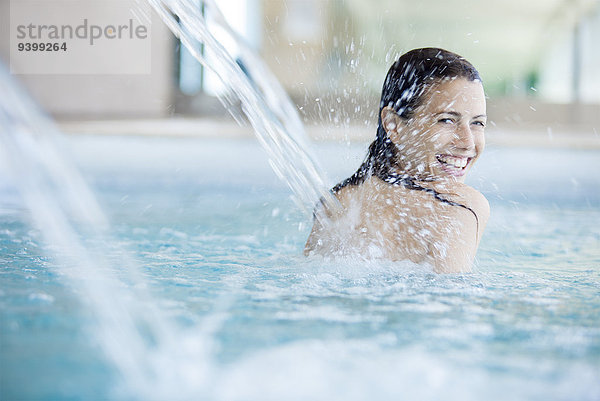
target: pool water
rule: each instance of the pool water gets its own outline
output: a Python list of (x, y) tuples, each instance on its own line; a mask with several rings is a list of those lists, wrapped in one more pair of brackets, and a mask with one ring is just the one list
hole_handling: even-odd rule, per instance
[[(29, 217), (7, 175), (0, 172), (0, 400), (99, 399), (322, 400), (600, 400), (600, 177), (595, 173), (600, 151), (489, 148), (469, 181), (482, 190), (491, 202), (492, 215), (480, 246), (474, 273), (459, 275), (435, 275), (426, 267), (407, 263), (362, 262), (354, 260), (305, 259), (301, 253), (311, 222), (295, 205), (287, 188), (273, 175), (259, 146), (252, 140), (75, 136), (68, 138), (69, 149), (111, 221), (114, 240), (139, 262), (149, 297), (141, 303), (157, 308), (168, 317), (182, 351), (175, 357), (167, 352), (148, 355), (148, 363), (159, 357), (161, 385), (142, 393), (106, 359), (96, 338), (98, 322), (80, 290), (65, 280), (39, 233), (29, 225)], [(315, 149), (333, 183), (351, 174), (363, 158), (366, 145), (320, 144)], [(122, 280), (125, 292), (143, 284)], [(127, 266), (114, 266), (116, 274)]]

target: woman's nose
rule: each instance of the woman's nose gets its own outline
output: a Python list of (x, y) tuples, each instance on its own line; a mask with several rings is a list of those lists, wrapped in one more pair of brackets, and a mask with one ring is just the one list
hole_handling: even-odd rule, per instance
[(469, 125), (467, 124), (458, 124), (456, 129), (455, 136), (454, 145), (458, 148), (471, 150), (475, 148), (474, 138)]

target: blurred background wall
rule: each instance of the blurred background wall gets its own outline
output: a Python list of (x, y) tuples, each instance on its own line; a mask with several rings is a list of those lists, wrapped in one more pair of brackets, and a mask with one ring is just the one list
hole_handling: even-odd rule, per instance
[[(488, 112), (493, 126), (502, 129), (583, 131), (598, 134), (600, 125), (600, 0), (422, 0), (418, 2), (403, 0), (217, 0), (229, 21), (263, 57), (298, 106), (303, 117), (308, 123), (371, 127), (375, 124), (379, 93), (387, 69), (396, 57), (412, 48), (428, 46), (442, 47), (460, 53), (480, 70), (489, 99)], [(157, 17), (152, 15), (152, 39), (151, 70), (149, 74), (125, 75), (104, 75), (16, 74), (43, 106), (58, 119), (160, 118), (175, 115), (198, 117), (220, 117), (226, 113), (216, 98), (220, 90), (219, 81), (195, 62)], [(0, 0), (1, 30), (0, 57), (7, 62), (9, 48), (10, 0)], [(88, 1), (90, 14), (111, 3)]]

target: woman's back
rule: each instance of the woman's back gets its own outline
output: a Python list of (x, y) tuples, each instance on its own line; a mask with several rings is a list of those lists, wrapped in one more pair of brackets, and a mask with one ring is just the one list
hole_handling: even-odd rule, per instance
[(435, 183), (420, 183), (425, 188), (433, 190), (452, 203), (441, 202), (428, 191), (410, 189), (402, 185), (392, 185), (372, 175), (359, 185), (348, 185), (339, 190), (336, 194), (343, 211), (335, 215), (323, 210), (317, 212), (319, 216), (307, 243), (305, 252), (326, 255), (349, 256), (359, 255), (368, 259), (379, 258), (393, 260), (409, 260), (416, 263), (430, 263), (437, 272), (452, 272), (468, 270), (489, 215), (489, 205), (480, 193), (467, 185), (457, 182)]

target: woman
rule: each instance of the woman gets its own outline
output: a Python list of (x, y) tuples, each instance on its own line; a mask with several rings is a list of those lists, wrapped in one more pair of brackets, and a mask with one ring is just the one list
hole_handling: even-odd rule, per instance
[(399, 58), (389, 70), (382, 91), (377, 136), (370, 146), (366, 159), (355, 174), (333, 188), (333, 192), (342, 208), (331, 208), (321, 203), (315, 212), (315, 222), (305, 248), (305, 254), (352, 256), (358, 255), (367, 259), (380, 258), (394, 260), (410, 260), (416, 263), (429, 263), (437, 273), (445, 273), (470, 271), (477, 248), (489, 216), (489, 204), (483, 195), (464, 183), (465, 176), (482, 153), (485, 145), (486, 105), (482, 84), (477, 70), (459, 55), (438, 48), (424, 48), (410, 51)]

